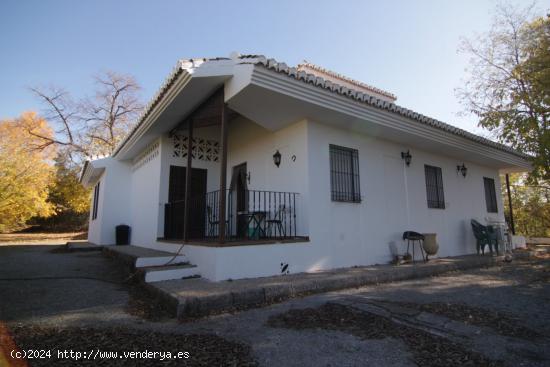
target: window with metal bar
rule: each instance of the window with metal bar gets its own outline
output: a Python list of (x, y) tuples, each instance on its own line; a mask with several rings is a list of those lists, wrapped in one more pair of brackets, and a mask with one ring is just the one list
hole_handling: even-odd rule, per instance
[(495, 183), (494, 179), (490, 178), (484, 177), (484, 186), (486, 203), (487, 211), (491, 213), (497, 213), (498, 211), (497, 201), (496, 194)]
[(100, 186), (100, 182), (99, 182), (95, 185), (94, 190), (93, 200), (92, 213), (92, 220), (95, 220), (97, 217), (98, 208), (99, 194)]
[(352, 202), (357, 203), (361, 202), (358, 155), (358, 150), (334, 145), (330, 145), (330, 161), (331, 183), (331, 195), (332, 201)]
[(439, 167), (425, 165), (425, 173), (427, 196), (427, 200), (428, 208), (445, 209), (445, 203), (443, 186), (442, 175), (442, 169)]

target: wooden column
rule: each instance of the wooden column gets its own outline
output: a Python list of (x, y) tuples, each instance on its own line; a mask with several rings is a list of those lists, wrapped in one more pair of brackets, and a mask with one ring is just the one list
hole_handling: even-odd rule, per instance
[(227, 161), (227, 140), (228, 136), (227, 115), (227, 110), (223, 97), (221, 100), (222, 105), (221, 108), (221, 140), (220, 147), (221, 151), (220, 172), (220, 181), (219, 212), (219, 243), (224, 243), (226, 239), (226, 208), (227, 204), (226, 201)]
[(508, 200), (509, 204), (510, 218), (510, 224), (511, 230), (513, 235), (515, 235), (515, 228), (513, 212), (513, 207), (511, 193), (509, 177), (509, 176), (508, 172), (505, 176), (506, 182)]
[(193, 143), (193, 120), (188, 118), (188, 137), (187, 156), (186, 177), (184, 199), (184, 231), (183, 238), (184, 242), (188, 242), (189, 238), (189, 230), (190, 202), (191, 187), (192, 173), (192, 165)]

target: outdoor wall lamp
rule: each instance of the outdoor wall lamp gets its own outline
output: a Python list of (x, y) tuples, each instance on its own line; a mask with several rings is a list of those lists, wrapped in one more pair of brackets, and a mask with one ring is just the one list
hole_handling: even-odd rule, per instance
[(407, 152), (401, 152), (401, 158), (404, 159), (407, 166), (411, 166), (410, 165), (412, 159), (412, 156), (409, 151), (408, 149)]
[(273, 158), (274, 164), (278, 167), (280, 166), (281, 162), (281, 154), (278, 150), (274, 153)]
[(460, 172), (464, 178), (466, 177), (468, 168), (463, 164), (461, 165), (457, 165), (457, 175)]

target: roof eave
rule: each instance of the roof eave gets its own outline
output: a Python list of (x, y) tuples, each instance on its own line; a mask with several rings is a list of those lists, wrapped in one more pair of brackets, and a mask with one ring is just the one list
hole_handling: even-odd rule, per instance
[(354, 91), (344, 93), (341, 87), (331, 84), (329, 88), (323, 85), (315, 84), (319, 80), (313, 79), (300, 79), (278, 70), (273, 70), (263, 65), (256, 65), (252, 76), (251, 85), (282, 94), (288, 97), (314, 105), (321, 109), (329, 109), (337, 113), (387, 129), (430, 141), (454, 148), (458, 155), (460, 151), (469, 152), (478, 156), (478, 161), (483, 157), (499, 163), (497, 168), (514, 167), (526, 171), (531, 168), (530, 161), (531, 157), (506, 146), (499, 144), (444, 123), (398, 106), (394, 104)]
[(195, 93), (199, 98), (202, 93), (197, 93), (192, 90), (197, 86), (207, 86), (211, 87), (211, 84), (216, 84), (215, 88), (233, 75), (234, 61), (224, 58), (218, 58), (214, 59), (206, 59), (184, 60), (179, 62), (178, 65), (170, 75), (149, 104), (133, 129), (117, 147), (111, 156), (120, 159), (126, 159), (128, 154), (132, 154), (134, 145), (154, 126), (163, 115), (166, 109), (173, 107), (174, 100), (176, 100), (187, 87), (191, 88), (187, 95)]
[[(261, 62), (256, 65), (255, 71), (261, 70), (265, 70), (272, 74), (281, 75), (295, 81), (301, 82), (307, 85), (315, 87), (315, 89), (321, 90), (344, 97), (376, 109), (385, 111), (402, 116), (408, 119), (464, 138), (479, 144), (508, 153), (520, 158), (526, 162), (525, 166), (530, 165), (530, 161), (534, 157), (518, 151), (508, 146), (498, 143), (443, 122), (402, 107), (395, 104), (361, 92), (349, 89), (333, 83), (327, 83), (311, 74), (304, 74), (296, 73), (295, 68), (288, 68), (285, 63), (279, 64), (274, 59), (270, 59), (265, 62)], [(285, 94), (287, 90), (281, 89)]]
[(113, 151), (112, 156), (115, 157), (131, 143), (144, 129), (144, 125), (150, 125), (146, 123), (153, 120), (152, 115), (158, 114), (159, 107), (165, 99), (167, 93), (172, 90), (172, 92), (181, 90), (190, 76), (182, 67), (182, 62), (180, 61), (173, 70), (171, 74), (167, 78), (157, 93), (149, 103), (133, 128), (117, 146)]
[(83, 168), (79, 181), (84, 187), (88, 188), (96, 184), (101, 177), (103, 173), (106, 169), (104, 163), (101, 163), (102, 159), (94, 161), (86, 161)]

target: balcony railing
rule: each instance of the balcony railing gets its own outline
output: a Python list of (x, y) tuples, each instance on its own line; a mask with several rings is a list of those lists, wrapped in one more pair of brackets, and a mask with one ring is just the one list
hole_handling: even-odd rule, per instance
[[(297, 214), (296, 210), (299, 198), (299, 193), (285, 192), (250, 190), (237, 191), (228, 189), (225, 193), (226, 197), (226, 210), (225, 237), (227, 241), (278, 239), (282, 240), (297, 238)], [(219, 238), (220, 224), (219, 207), (220, 191), (216, 190), (190, 199), (189, 206), (190, 213), (188, 235), (189, 240), (198, 240), (215, 241)], [(183, 239), (184, 221), (184, 200), (165, 204), (165, 225), (164, 229), (165, 239)]]

